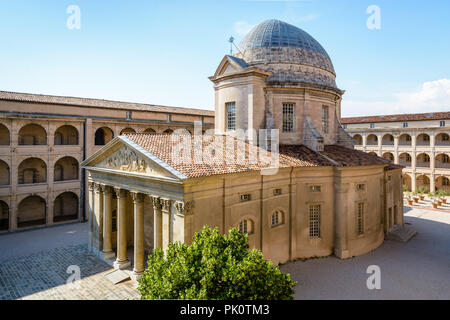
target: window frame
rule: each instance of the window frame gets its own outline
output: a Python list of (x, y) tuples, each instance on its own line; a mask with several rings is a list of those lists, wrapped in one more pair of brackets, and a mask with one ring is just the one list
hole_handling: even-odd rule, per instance
[[(292, 102), (283, 102), (282, 105), (282, 133), (294, 133), (295, 131), (295, 114), (296, 104)], [(284, 110), (289, 107), (288, 111)]]
[[(320, 204), (314, 203), (316, 204), (310, 204), (309, 207), (309, 238), (312, 239), (321, 239), (321, 219), (322, 205)], [(318, 208), (318, 210), (314, 211), (315, 208)]]
[[(227, 132), (231, 132), (236, 131), (236, 103), (234, 102), (227, 102), (226, 104), (225, 102), (226, 121), (226, 130)], [(232, 112), (230, 112), (230, 107), (232, 106), (233, 108)], [(230, 123), (234, 124), (230, 127)]]

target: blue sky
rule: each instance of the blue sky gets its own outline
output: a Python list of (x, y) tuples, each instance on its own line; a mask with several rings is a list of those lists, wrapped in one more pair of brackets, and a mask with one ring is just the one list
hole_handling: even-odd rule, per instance
[[(343, 116), (413, 112), (450, 111), (450, 1), (364, 0), (230, 0), (226, 1), (212, 0), (130, 0), (126, 1), (104, 0), (39, 0), (0, 0), (0, 35), (2, 46), (0, 52), (0, 90), (97, 98), (208, 109), (213, 109), (214, 95), (212, 84), (207, 77), (212, 75), (224, 55), (229, 53), (228, 37), (233, 34), (237, 44), (251, 27), (273, 17), (301, 27), (319, 41), (329, 54), (335, 67), (338, 87), (346, 91), (343, 101)], [(370, 16), (366, 11), (370, 5), (377, 5), (381, 11), (381, 30), (369, 30), (365, 23)], [(78, 5), (81, 11), (81, 29), (69, 30), (66, 23), (70, 15), (66, 11), (70, 5)]]

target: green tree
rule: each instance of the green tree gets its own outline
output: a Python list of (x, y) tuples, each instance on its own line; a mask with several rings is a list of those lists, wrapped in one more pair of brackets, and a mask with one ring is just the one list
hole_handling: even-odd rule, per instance
[(227, 235), (221, 235), (217, 228), (213, 229), (206, 226), (201, 231), (195, 234), (191, 245), (179, 243), (171, 243), (165, 253), (160, 249), (156, 249), (149, 255), (148, 266), (139, 282), (139, 290), (142, 299), (178, 299), (225, 300), (237, 299), (242, 300), (269, 300), (292, 299), (295, 292), (293, 288), (297, 283), (291, 279), (290, 274), (284, 274), (269, 261), (265, 260), (262, 253), (256, 249), (249, 251), (248, 236), (239, 232), (236, 228), (232, 228)]

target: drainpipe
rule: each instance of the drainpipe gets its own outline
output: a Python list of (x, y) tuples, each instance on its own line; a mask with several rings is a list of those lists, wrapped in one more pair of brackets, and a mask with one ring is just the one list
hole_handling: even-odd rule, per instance
[[(85, 195), (85, 170), (86, 169), (82, 168), (81, 177), (81, 182), (80, 191), (81, 199), (82, 221), (86, 223), (86, 209), (85, 202), (86, 204)], [(86, 119), (83, 123), (83, 162), (86, 158)]]

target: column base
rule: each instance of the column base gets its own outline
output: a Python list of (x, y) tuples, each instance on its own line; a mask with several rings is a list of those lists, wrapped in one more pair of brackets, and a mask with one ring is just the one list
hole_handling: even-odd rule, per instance
[(104, 260), (112, 260), (116, 258), (115, 254), (112, 250), (111, 252), (101, 252), (99, 253), (99, 257)]
[(139, 272), (133, 271), (130, 276), (132, 280), (138, 281), (142, 278), (143, 272)]
[(113, 265), (115, 269), (125, 269), (131, 266), (131, 262), (129, 260), (123, 261), (118, 261), (116, 260)]

